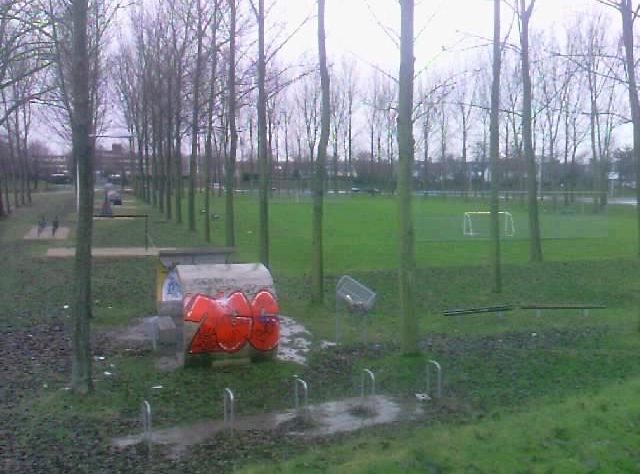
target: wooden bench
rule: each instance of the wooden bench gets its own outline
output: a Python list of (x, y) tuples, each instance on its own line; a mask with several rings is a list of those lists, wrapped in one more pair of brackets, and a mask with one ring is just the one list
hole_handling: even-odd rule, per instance
[(581, 310), (584, 316), (588, 316), (591, 309), (604, 309), (607, 307), (605, 305), (597, 304), (526, 304), (519, 307), (524, 310), (535, 310), (537, 318), (541, 316), (544, 310)]

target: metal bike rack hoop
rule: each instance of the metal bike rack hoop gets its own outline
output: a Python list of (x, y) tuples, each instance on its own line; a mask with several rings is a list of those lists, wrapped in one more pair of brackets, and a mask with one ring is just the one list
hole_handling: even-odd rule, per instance
[(429, 360), (426, 367), (426, 383), (427, 381), (426, 393), (431, 396), (431, 372), (430, 367), (432, 366), (436, 368), (437, 376), (437, 384), (436, 397), (442, 397), (442, 372), (441, 365), (437, 361), (433, 360)]
[[(375, 396), (375, 377), (374, 373), (370, 370), (365, 368), (362, 373), (361, 382), (361, 397), (364, 398), (367, 396)], [(370, 382), (370, 391), (367, 395), (367, 380), (371, 381)]]
[(225, 428), (229, 428), (233, 430), (234, 423), (235, 413), (234, 414), (235, 406), (234, 408), (235, 400), (234, 395), (230, 388), (224, 388), (224, 424)]

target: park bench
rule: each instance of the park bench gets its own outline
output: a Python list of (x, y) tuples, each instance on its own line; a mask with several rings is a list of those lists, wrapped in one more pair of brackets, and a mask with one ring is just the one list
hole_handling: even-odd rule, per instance
[(501, 304), (499, 305), (488, 306), (482, 307), (476, 307), (457, 309), (452, 309), (443, 311), (443, 316), (458, 316), (478, 314), (496, 313), (500, 318), (504, 312), (515, 310), (515, 306), (507, 304)]
[(607, 307), (605, 305), (597, 304), (576, 304), (572, 303), (568, 304), (529, 304), (521, 305), (520, 308), (526, 310), (536, 310), (536, 316), (541, 317), (543, 310), (581, 310), (584, 316), (588, 316), (591, 309), (604, 309)]

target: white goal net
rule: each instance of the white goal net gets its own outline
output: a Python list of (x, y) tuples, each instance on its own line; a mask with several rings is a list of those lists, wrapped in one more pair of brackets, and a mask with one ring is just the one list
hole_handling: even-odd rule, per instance
[[(489, 236), (490, 222), (490, 218), (491, 212), (487, 211), (469, 211), (464, 212), (463, 221), (463, 236)], [(512, 214), (508, 211), (499, 211), (500, 229), (500, 235), (506, 237), (515, 237), (515, 227)]]

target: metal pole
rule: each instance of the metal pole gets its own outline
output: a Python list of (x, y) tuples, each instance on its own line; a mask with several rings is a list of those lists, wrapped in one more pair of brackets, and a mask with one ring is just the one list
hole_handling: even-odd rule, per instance
[(336, 320), (335, 324), (336, 328), (336, 346), (339, 342), (340, 338), (339, 315), (339, 298), (336, 292)]
[(430, 394), (430, 366), (432, 365), (436, 367), (437, 375), (437, 397), (442, 397), (442, 372), (440, 364), (434, 360), (429, 360), (426, 368), (427, 386), (427, 394)]
[(233, 393), (230, 388), (225, 388), (223, 397), (224, 411), (224, 424), (225, 428), (229, 428), (233, 431), (234, 421), (234, 397)]
[(304, 402), (303, 407), (306, 411), (308, 404), (308, 384), (304, 380), (297, 376), (294, 376), (294, 390), (295, 408), (297, 413), (301, 412), (300, 411), (299, 390), (299, 386), (301, 386), (303, 390), (304, 396)]
[(145, 442), (147, 447), (148, 455), (151, 456), (152, 440), (152, 426), (151, 407), (148, 401), (144, 400), (142, 403), (142, 413), (143, 435), (143, 439)]
[(371, 370), (367, 369), (363, 369), (361, 381), (361, 397), (365, 399), (366, 393), (366, 381), (368, 377), (371, 383), (371, 390), (370, 395), (375, 396), (375, 375)]

